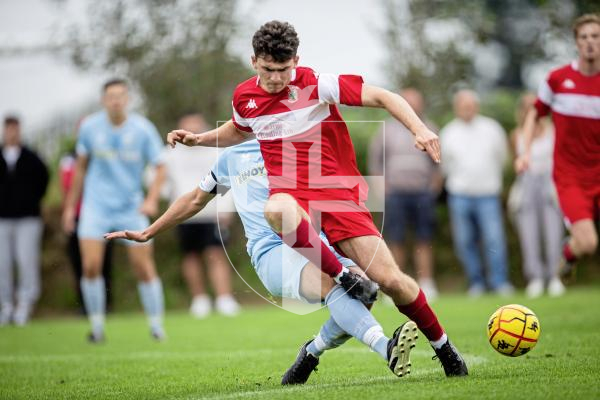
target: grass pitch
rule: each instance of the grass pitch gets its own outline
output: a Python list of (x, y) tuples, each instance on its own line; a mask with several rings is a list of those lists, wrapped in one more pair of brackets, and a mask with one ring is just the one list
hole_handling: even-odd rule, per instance
[[(201, 321), (193, 320), (184, 313), (169, 313), (165, 322), (169, 338), (165, 343), (152, 343), (142, 314), (110, 316), (107, 323), (107, 343), (93, 346), (86, 343), (87, 323), (82, 319), (37, 320), (25, 328), (8, 327), (0, 328), (0, 398), (34, 398), (177, 399), (316, 398), (323, 399), (462, 399), (600, 399), (600, 290), (596, 288), (570, 290), (563, 298), (529, 300), (519, 295), (509, 299), (490, 297), (473, 300), (460, 296), (446, 296), (432, 304), (449, 334), (468, 362), (470, 377), (463, 379), (447, 379), (422, 335), (412, 355), (412, 374), (404, 378), (395, 378), (380, 358), (355, 340), (322, 356), (319, 369), (304, 386), (280, 387), (280, 377), (295, 358), (299, 346), (318, 331), (320, 325), (329, 316), (325, 310), (301, 317), (269, 306), (244, 310), (243, 315), (232, 319), (216, 316)], [(488, 318), (497, 307), (509, 303), (520, 303), (535, 311), (541, 322), (541, 340), (532, 352), (519, 358), (509, 358), (496, 353), (487, 342), (485, 330)], [(388, 335), (405, 319), (392, 307), (377, 303), (373, 311)]]

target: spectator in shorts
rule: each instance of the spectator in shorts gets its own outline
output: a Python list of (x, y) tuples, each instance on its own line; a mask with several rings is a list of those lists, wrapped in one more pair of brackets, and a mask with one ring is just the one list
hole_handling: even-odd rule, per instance
[[(509, 200), (510, 211), (514, 215), (522, 252), (524, 272), (527, 281), (526, 294), (532, 298), (541, 296), (547, 283), (548, 295), (559, 296), (564, 293), (565, 288), (560, 279), (558, 270), (562, 253), (561, 246), (564, 233), (562, 217), (552, 176), (554, 141), (554, 128), (548, 119), (539, 119), (534, 130), (529, 161), (529, 168), (520, 174), (511, 189)], [(517, 126), (511, 136), (512, 143), (516, 157), (523, 154), (525, 148), (522, 131), (526, 113), (534, 106), (536, 98), (535, 94), (526, 94), (521, 97), (517, 111)]]
[[(435, 221), (435, 199), (441, 188), (442, 183), (441, 174), (438, 167), (427, 154), (415, 148), (413, 136), (403, 124), (392, 118), (385, 121), (384, 127), (372, 142), (369, 157), (369, 171), (371, 175), (385, 175), (385, 208), (384, 233), (396, 262), (403, 269), (407, 269), (406, 241), (411, 230), (414, 235), (413, 260), (419, 285), (429, 300), (436, 298), (438, 293), (433, 274), (433, 250), (432, 243)], [(408, 88), (399, 93), (432, 130), (436, 130), (434, 124), (423, 118), (424, 101), (421, 93), (413, 88)]]
[[(40, 257), (43, 226), (40, 210), (41, 201), (46, 191), (49, 179), (48, 171), (44, 163), (36, 153), (21, 143), (20, 121), (17, 117), (8, 116), (4, 119), (3, 136), (3, 143), (0, 149), (0, 326), (12, 322), (20, 326), (25, 325), (28, 321), (34, 305), (40, 294)], [(18, 282), (16, 293), (14, 292), (13, 261), (18, 268)]]
[[(228, 226), (232, 215), (228, 212), (219, 212), (219, 210), (232, 210), (230, 196), (226, 196), (209, 205), (201, 212), (184, 223), (177, 226), (177, 234), (183, 255), (182, 272), (192, 297), (190, 312), (195, 318), (203, 318), (209, 315), (213, 308), (206, 289), (204, 274), (206, 272), (211, 282), (215, 297), (214, 308), (221, 314), (228, 316), (236, 315), (240, 308), (232, 293), (231, 268), (223, 248), (228, 236)], [(178, 146), (165, 152), (165, 164), (167, 168), (167, 182), (170, 187), (170, 198), (172, 202), (198, 185), (217, 158), (218, 152), (213, 148)], [(178, 124), (179, 128), (198, 133), (206, 130), (206, 123), (200, 113), (190, 113), (181, 117)]]
[[(440, 131), (440, 137), (442, 148), (442, 169), (446, 177), (446, 185), (453, 237), (456, 251), (465, 269), (469, 282), (469, 294), (474, 297), (480, 296), (486, 289), (486, 275), (489, 288), (501, 295), (512, 294), (513, 288), (508, 279), (508, 267), (506, 241), (500, 195), (502, 188), (503, 169), (507, 160), (508, 152), (508, 141), (504, 130), (497, 121), (479, 114), (479, 99), (476, 93), (470, 90), (461, 90), (454, 95), (453, 104), (456, 117)], [(488, 269), (485, 276), (483, 268), (484, 259)]]

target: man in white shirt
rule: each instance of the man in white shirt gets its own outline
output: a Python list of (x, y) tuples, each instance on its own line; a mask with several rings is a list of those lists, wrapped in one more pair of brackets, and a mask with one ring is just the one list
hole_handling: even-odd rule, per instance
[(506, 242), (500, 198), (503, 170), (508, 154), (508, 143), (505, 132), (498, 122), (490, 118), (479, 115), (479, 100), (477, 94), (470, 90), (461, 90), (455, 94), (453, 102), (456, 118), (444, 127), (440, 133), (443, 158), (442, 169), (446, 178), (446, 186), (455, 247), (469, 280), (469, 294), (473, 296), (481, 295), (487, 289), (482, 266), (482, 253), (488, 267), (487, 275), (489, 288), (500, 294), (509, 294), (514, 290), (508, 279)]
[[(239, 305), (232, 295), (231, 269), (222, 245), (227, 239), (227, 230), (230, 214), (218, 211), (216, 202), (207, 206), (204, 210), (177, 227), (177, 234), (183, 256), (182, 263), (182, 273), (192, 296), (190, 312), (195, 318), (205, 318), (213, 309), (205, 287), (204, 279), (205, 271), (210, 279), (215, 296), (215, 310), (224, 315), (233, 316), (239, 312)], [(216, 160), (218, 155), (217, 149), (213, 148), (179, 146), (164, 153), (167, 170), (167, 183), (169, 187), (169, 197), (171, 203), (195, 187)], [(179, 128), (199, 133), (207, 128), (201, 113), (188, 113), (181, 117), (178, 124)], [(232, 203), (230, 196), (225, 196), (219, 204), (225, 208), (224, 202)]]

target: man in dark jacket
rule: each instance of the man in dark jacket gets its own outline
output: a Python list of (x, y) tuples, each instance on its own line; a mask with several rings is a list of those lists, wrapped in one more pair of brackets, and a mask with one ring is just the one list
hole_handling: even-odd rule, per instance
[[(12, 320), (17, 326), (26, 324), (40, 292), (40, 243), (43, 227), (40, 211), (40, 204), (46, 190), (49, 178), (46, 166), (36, 153), (21, 144), (20, 122), (17, 117), (9, 116), (4, 119), (3, 142), (0, 148), (0, 326), (7, 324)], [(18, 283), (16, 293), (13, 293), (13, 264), (15, 260), (18, 268)]]

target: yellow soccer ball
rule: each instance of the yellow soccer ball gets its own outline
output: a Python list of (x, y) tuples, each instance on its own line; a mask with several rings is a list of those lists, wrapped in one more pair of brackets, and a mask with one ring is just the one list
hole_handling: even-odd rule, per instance
[(540, 333), (540, 323), (535, 313), (526, 307), (516, 304), (509, 304), (501, 307), (493, 313), (489, 320), (487, 328), (487, 332), (490, 345), (497, 351), (506, 356), (516, 357), (526, 354), (534, 348), (538, 341)]

